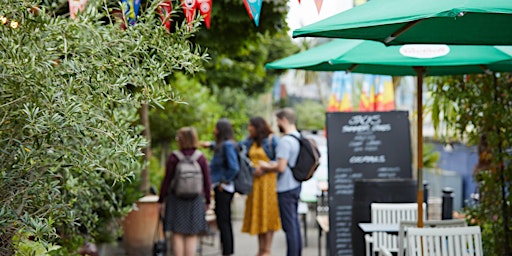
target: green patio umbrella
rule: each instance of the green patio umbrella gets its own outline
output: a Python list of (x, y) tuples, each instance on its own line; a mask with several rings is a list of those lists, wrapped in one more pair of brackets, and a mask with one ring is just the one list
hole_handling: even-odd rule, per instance
[(512, 1), (507, 0), (372, 0), (366, 3), (293, 31), (293, 37), (319, 37), (365, 39), (379, 41), (389, 45), (394, 45), (418, 43), (484, 45), (512, 45)]
[(336, 39), (330, 42), (294, 55), (266, 64), (267, 69), (299, 69), (319, 71), (334, 71), (345, 70), (351, 72), (373, 74), (394, 75), (398, 76), (411, 75), (417, 76), (417, 96), (418, 110), (417, 114), (418, 122), (417, 142), (418, 186), (418, 226), (423, 227), (423, 210), (421, 204), (423, 200), (423, 192), (422, 172), (423, 166), (422, 157), (423, 153), (422, 110), (422, 85), (424, 76), (431, 76), (478, 73), (512, 72), (512, 46), (484, 46), (462, 45), (453, 46), (443, 45), (418, 45), (386, 46), (378, 42), (365, 40), (343, 39)]
[(503, 72), (512, 71), (512, 46), (472, 46), (422, 45), (386, 46), (377, 42), (365, 40), (343, 39), (335, 39), (330, 42), (267, 64), (265, 67), (269, 69), (300, 69), (316, 71), (334, 71), (345, 70), (358, 73), (404, 76), (410, 75), (417, 76), (418, 69), (423, 69), (423, 76), (430, 76), (478, 73), (482, 73), (488, 70), (496, 72)]

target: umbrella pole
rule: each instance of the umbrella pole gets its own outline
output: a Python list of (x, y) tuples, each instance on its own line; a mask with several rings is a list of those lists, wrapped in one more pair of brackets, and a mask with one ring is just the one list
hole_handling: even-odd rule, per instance
[(424, 198), (423, 177), (423, 113), (422, 104), (423, 84), (423, 80), (424, 68), (418, 67), (414, 67), (417, 74), (417, 202), (418, 206), (417, 227), (424, 227), (423, 218), (423, 202)]

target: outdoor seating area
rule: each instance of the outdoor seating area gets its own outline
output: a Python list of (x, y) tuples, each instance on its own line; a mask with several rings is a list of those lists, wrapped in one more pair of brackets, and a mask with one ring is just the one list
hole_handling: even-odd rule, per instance
[[(392, 252), (398, 252), (399, 248), (399, 241), (397, 235), (400, 222), (406, 220), (413, 220), (417, 219), (418, 213), (418, 205), (415, 203), (372, 203), (370, 207), (371, 209), (371, 224), (373, 224), (373, 230), (362, 230), (366, 233), (371, 233), (365, 235), (366, 256), (374, 255), (381, 247), (383, 247)], [(425, 209), (425, 203), (423, 203), (423, 209)], [(425, 213), (423, 216), (425, 220)]]
[(512, 256), (512, 0), (296, 0), (274, 1), (235, 0), (229, 1), (197, 0), (54, 0), (36, 1), (4, 0), (0, 2), (1, 101), (0, 136), (3, 147), (0, 153), (0, 256), (37, 255), (142, 256), (296, 255), (313, 256)]

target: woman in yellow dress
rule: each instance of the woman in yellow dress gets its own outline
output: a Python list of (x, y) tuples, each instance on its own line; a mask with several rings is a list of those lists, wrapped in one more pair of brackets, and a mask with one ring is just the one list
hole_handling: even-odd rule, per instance
[[(275, 171), (271, 173), (255, 172), (252, 191), (247, 195), (242, 232), (254, 235), (258, 235), (259, 250), (257, 256), (269, 256), (274, 232), (281, 228), (276, 187), (277, 179)], [(261, 160), (267, 162), (275, 159), (275, 149), (278, 140), (277, 136), (273, 136), (271, 128), (263, 118), (258, 116), (250, 119), (248, 127), (249, 137), (241, 142), (248, 150), (248, 156), (256, 168)]]

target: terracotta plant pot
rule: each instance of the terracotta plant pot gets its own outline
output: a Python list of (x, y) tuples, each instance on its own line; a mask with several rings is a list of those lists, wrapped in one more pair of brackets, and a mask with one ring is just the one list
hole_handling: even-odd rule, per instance
[[(136, 204), (136, 208), (129, 213), (122, 222), (123, 230), (123, 245), (127, 255), (134, 256), (144, 256), (151, 255), (152, 251), (153, 238), (158, 224), (158, 196), (148, 195), (138, 200)], [(162, 235), (162, 231), (160, 231), (160, 238)], [(161, 225), (158, 229), (162, 230)]]

